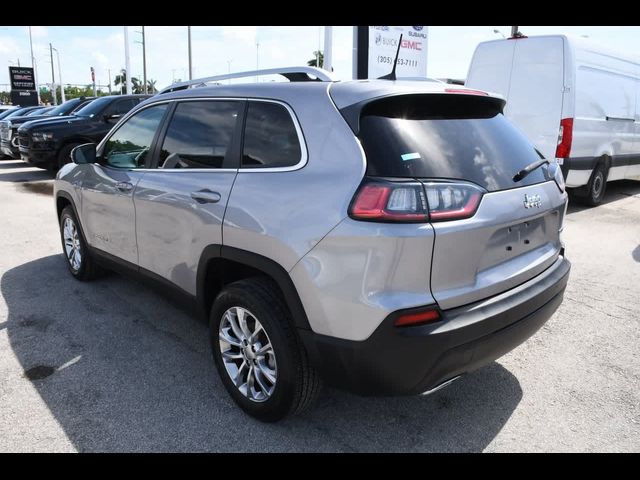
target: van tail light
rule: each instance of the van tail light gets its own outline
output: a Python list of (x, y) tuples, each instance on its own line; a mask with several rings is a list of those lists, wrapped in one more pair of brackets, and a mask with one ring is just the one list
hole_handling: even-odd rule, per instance
[(421, 223), (428, 222), (428, 213), (424, 190), (420, 182), (399, 182), (381, 181), (366, 179), (357, 192), (350, 206), (349, 214), (353, 219), (383, 222), (394, 222)]
[(481, 188), (473, 184), (448, 182), (425, 182), (424, 185), (426, 193), (430, 218), (431, 222), (465, 219), (473, 216), (476, 212), (485, 191)]
[(472, 217), (477, 210), (485, 190), (473, 184), (459, 182), (418, 182), (394, 181), (366, 178), (356, 193), (349, 209), (351, 219), (380, 222), (419, 223), (456, 220)]
[(570, 155), (572, 143), (573, 124), (574, 120), (573, 118), (565, 118), (561, 120), (560, 124), (557, 147), (556, 152), (556, 158), (568, 158)]

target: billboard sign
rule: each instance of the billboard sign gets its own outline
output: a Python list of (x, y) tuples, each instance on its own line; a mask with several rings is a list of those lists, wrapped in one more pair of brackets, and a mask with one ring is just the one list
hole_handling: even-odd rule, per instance
[(12, 90), (10, 93), (11, 103), (14, 105), (23, 107), (32, 106), (38, 106), (38, 99), (37, 92), (34, 90), (29, 91), (25, 90)]
[(428, 26), (357, 26), (355, 35), (356, 47), (356, 54), (354, 76), (360, 79), (381, 77), (391, 72), (401, 33), (402, 39), (397, 63), (396, 74), (398, 78), (405, 77), (427, 77)]
[(11, 90), (17, 90), (28, 91), (35, 90), (34, 72), (33, 68), (27, 67), (15, 67), (9, 66), (9, 74), (11, 86)]
[(9, 74), (11, 87), (11, 91), (10, 95), (12, 104), (19, 106), (34, 106), (38, 105), (38, 97), (36, 89), (34, 74), (34, 69), (29, 67), (21, 67), (9, 66)]

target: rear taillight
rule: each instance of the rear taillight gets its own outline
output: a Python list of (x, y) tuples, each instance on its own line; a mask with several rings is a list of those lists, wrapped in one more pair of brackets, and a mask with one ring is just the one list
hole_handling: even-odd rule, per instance
[(391, 182), (371, 180), (366, 180), (355, 195), (349, 210), (349, 214), (353, 219), (386, 222), (405, 222), (412, 223), (429, 221), (424, 191), (421, 183), (415, 182)]
[(485, 191), (481, 188), (473, 184), (459, 182), (397, 182), (367, 178), (356, 193), (349, 209), (349, 216), (355, 219), (382, 222), (394, 222), (419, 223), (455, 220), (468, 218), (474, 215)]
[(556, 153), (556, 158), (568, 158), (570, 155), (572, 143), (573, 118), (565, 118), (561, 120), (558, 138)]
[(480, 203), (484, 190), (476, 185), (464, 183), (434, 182), (425, 182), (424, 185), (426, 193), (430, 219), (432, 222), (463, 219), (471, 217), (475, 214)]

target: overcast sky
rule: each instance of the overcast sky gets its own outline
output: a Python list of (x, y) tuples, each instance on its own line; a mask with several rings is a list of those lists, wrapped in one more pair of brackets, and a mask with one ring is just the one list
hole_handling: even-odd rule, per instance
[[(230, 65), (232, 71), (254, 70), (258, 59), (260, 68), (300, 65), (305, 64), (323, 41), (323, 27), (310, 26), (298, 27), (259, 27), (251, 26), (211, 27), (193, 26), (192, 31), (194, 77), (227, 73)], [(32, 32), (39, 84), (51, 82), (51, 64), (49, 58), (49, 41), (59, 51), (63, 83), (68, 84), (87, 84), (91, 83), (90, 66), (95, 67), (97, 83), (106, 85), (110, 68), (112, 79), (124, 65), (124, 34), (122, 26), (64, 27), (60, 26), (32, 27)], [(499, 30), (509, 36), (510, 26), (449, 27), (432, 25), (429, 29), (428, 58), (428, 76), (438, 78), (464, 78), (474, 49), (479, 42), (500, 37), (493, 29)], [(157, 80), (157, 87), (162, 88), (178, 78), (188, 78), (187, 27), (173, 27), (147, 26), (146, 30), (147, 50), (147, 77)], [(523, 26), (519, 29), (526, 35), (561, 33), (586, 35), (596, 42), (630, 55), (640, 51), (640, 27), (547, 27)], [(0, 89), (8, 90), (8, 66), (18, 64), (30, 66), (28, 27), (0, 27)], [(334, 72), (340, 79), (349, 79), (352, 75), (352, 27), (338, 25), (334, 30)], [(129, 33), (132, 75), (142, 78), (142, 55), (140, 27), (130, 26)], [(58, 67), (54, 52), (56, 82), (58, 82)]]

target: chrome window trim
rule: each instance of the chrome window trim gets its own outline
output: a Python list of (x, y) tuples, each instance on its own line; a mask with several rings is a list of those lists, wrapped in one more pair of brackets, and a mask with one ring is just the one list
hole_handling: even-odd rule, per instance
[(138, 109), (128, 112), (118, 123), (112, 130), (109, 135), (102, 140), (96, 147), (96, 151), (100, 151), (104, 145), (130, 117), (148, 108), (166, 103), (170, 103), (190, 101), (252, 101), (272, 103), (278, 104), (284, 106), (291, 118), (295, 127), (301, 151), (301, 159), (297, 164), (285, 167), (245, 168), (241, 166), (237, 169), (218, 169), (208, 168), (186, 169), (166, 169), (157, 168), (149, 169), (145, 168), (121, 170), (119, 171), (127, 171), (154, 172), (158, 171), (169, 172), (227, 172), (250, 173), (265, 172), (263, 173), (280, 172), (288, 172), (302, 169), (308, 163), (308, 151), (302, 130), (298, 119), (292, 108), (286, 103), (279, 100), (258, 98), (240, 97), (191, 97), (187, 98), (176, 98), (156, 101)]

